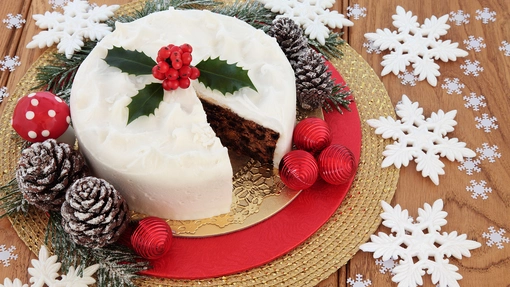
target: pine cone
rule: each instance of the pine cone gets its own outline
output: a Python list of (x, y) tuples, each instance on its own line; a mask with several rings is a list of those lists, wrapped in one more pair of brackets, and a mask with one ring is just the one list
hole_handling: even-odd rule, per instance
[(58, 143), (53, 139), (45, 140), (47, 141), (35, 143), (22, 151), (18, 164), (16, 175), (19, 188), (28, 202), (45, 211), (54, 210), (59, 210), (61, 205), (65, 199), (65, 193), (68, 187), (77, 179), (82, 177), (87, 170), (84, 159), (79, 152), (72, 149), (71, 146), (65, 143)]
[(308, 42), (307, 38), (303, 35), (303, 31), (293, 20), (289, 18), (282, 17), (274, 20), (267, 34), (275, 38), (291, 64), (294, 69), (300, 55), (308, 49)]
[(331, 71), (330, 73), (321, 54), (310, 48), (303, 54), (299, 57), (296, 70), (295, 68), (297, 101), (299, 107), (306, 110), (313, 110), (322, 107), (323, 103), (330, 95), (334, 86), (334, 82), (331, 78)]
[(109, 183), (105, 180), (93, 177), (86, 177), (76, 181), (69, 189), (66, 195), (66, 199), (61, 208), (62, 222), (64, 229), (75, 243), (91, 248), (100, 248), (116, 241), (125, 230), (129, 222), (129, 213), (127, 203), (117, 190)]

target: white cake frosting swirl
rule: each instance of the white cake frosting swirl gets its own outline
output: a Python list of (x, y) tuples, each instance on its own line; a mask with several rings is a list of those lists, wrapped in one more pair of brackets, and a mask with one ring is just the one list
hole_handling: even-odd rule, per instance
[[(295, 118), (295, 87), (293, 70), (275, 40), (264, 33), (239, 20), (207, 11), (171, 10), (154, 13), (130, 23), (117, 23), (115, 31), (99, 42), (82, 64), (75, 78), (71, 95), (71, 117), (80, 147), (95, 175), (109, 181), (124, 195), (131, 209), (141, 213), (170, 219), (183, 220), (205, 218), (229, 212), (232, 199), (232, 169), (227, 151), (209, 125), (197, 93), (211, 102), (230, 109), (243, 117), (280, 133), (274, 157), (275, 167), (290, 148)], [(131, 76), (104, 62), (108, 50), (116, 46), (143, 52), (155, 59), (159, 49), (171, 43), (178, 45), (188, 42), (193, 48), (193, 65), (210, 57), (217, 57), (230, 63), (235, 63), (246, 69), (258, 92), (245, 87), (233, 94), (224, 95), (217, 91), (212, 91), (196, 81), (192, 81), (192, 87), (169, 92), (165, 91), (164, 99), (153, 115), (139, 117), (127, 126), (128, 106), (133, 96), (147, 84), (159, 81), (150, 76)]]

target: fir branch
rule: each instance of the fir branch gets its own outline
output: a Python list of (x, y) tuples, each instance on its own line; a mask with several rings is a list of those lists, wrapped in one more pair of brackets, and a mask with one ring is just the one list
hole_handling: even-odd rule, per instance
[(255, 28), (260, 29), (266, 32), (275, 18), (277, 14), (276, 14), (265, 8), (261, 2), (248, 0), (249, 1), (237, 1), (231, 4), (224, 5), (213, 9), (210, 11), (224, 15), (233, 17), (241, 20), (249, 24)]
[(133, 280), (138, 277), (137, 273), (148, 268), (148, 262), (143, 260), (129, 249), (118, 244), (113, 244), (104, 248), (98, 248), (94, 249), (85, 247), (77, 244), (72, 241), (61, 225), (62, 217), (59, 212), (50, 212), (50, 216), (46, 233), (46, 245), (51, 245), (55, 254), (61, 261), (63, 271), (67, 272), (71, 266), (89, 266), (95, 264), (99, 264), (99, 268), (96, 274), (98, 286), (106, 286), (135, 287)]
[(338, 33), (334, 32), (329, 34), (329, 37), (325, 39), (325, 45), (320, 44), (317, 40), (313, 39), (308, 39), (309, 45), (325, 56), (325, 58), (329, 60), (335, 58), (341, 58), (343, 55), (343, 53), (338, 47), (345, 44), (345, 41), (341, 37), (343, 33)]
[(19, 189), (18, 184), (16, 178), (14, 178), (3, 186), (0, 187), (0, 195), (2, 196), (0, 199), (0, 208), (4, 213), (0, 214), (0, 218), (7, 216), (13, 215), (14, 213), (23, 212), (26, 214), (28, 211), (28, 202), (24, 198), (20, 190)]
[(324, 110), (329, 113), (335, 108), (338, 112), (343, 113), (340, 107), (341, 106), (350, 111), (349, 105), (354, 100), (350, 96), (352, 95), (352, 91), (348, 89), (346, 85), (336, 84), (333, 88), (331, 93), (323, 105)]

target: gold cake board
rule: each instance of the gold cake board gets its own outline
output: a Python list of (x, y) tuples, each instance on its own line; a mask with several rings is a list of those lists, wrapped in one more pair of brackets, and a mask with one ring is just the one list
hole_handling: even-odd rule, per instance
[[(395, 192), (399, 173), (395, 167), (381, 169), (382, 153), (389, 140), (381, 140), (367, 124), (366, 120), (383, 116), (395, 116), (394, 108), (382, 83), (367, 62), (350, 45), (346, 44), (340, 47), (344, 55), (341, 59), (331, 60), (353, 92), (360, 118), (362, 135), (360, 160), (356, 176), (350, 190), (341, 205), (325, 225), (307, 240), (289, 253), (265, 265), (232, 275), (200, 280), (179, 280), (149, 277), (142, 277), (136, 280), (137, 285), (145, 287), (166, 286), (314, 286), (335, 272), (354, 256), (362, 243), (366, 242), (380, 224), (380, 200), (390, 202)], [(10, 119), (18, 98), (29, 93), (36, 83), (37, 68), (46, 64), (51, 60), (55, 49), (49, 49), (35, 62), (18, 84), (11, 96), (7, 98), (5, 109), (0, 118), (0, 137), (2, 141), (0, 159), (3, 164), (2, 184), (12, 180), (23, 142), (10, 126)], [(9, 218), (15, 230), (30, 250), (37, 254), (44, 243), (45, 230), (48, 218), (45, 213), (34, 209), (27, 215), (19, 214)], [(129, 14), (141, 7), (144, 1), (138, 1), (122, 6), (117, 13)]]

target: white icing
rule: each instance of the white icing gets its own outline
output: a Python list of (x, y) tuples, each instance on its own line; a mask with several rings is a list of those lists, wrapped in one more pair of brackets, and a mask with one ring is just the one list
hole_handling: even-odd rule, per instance
[[(290, 150), (295, 117), (295, 87), (293, 70), (275, 40), (241, 21), (207, 11), (189, 10), (171, 10), (152, 14), (131, 23), (116, 23), (116, 30), (101, 41), (82, 64), (76, 76), (71, 95), (71, 112), (73, 124), (82, 151), (96, 175), (109, 181), (123, 194), (132, 210), (163, 218), (180, 219), (199, 219), (229, 212), (232, 198), (232, 169), (227, 151), (206, 121), (206, 116), (194, 89), (210, 101), (230, 109), (244, 117), (281, 133), (274, 159), (276, 167), (284, 154)], [(209, 57), (218, 57), (230, 63), (237, 63), (245, 69), (259, 92), (244, 88), (232, 95), (223, 95), (216, 91), (212, 92), (194, 80), (191, 88), (165, 92), (164, 100), (153, 115), (140, 117), (127, 125), (128, 105), (133, 97), (149, 82), (159, 82), (151, 76), (130, 76), (113, 67), (109, 66), (102, 60), (113, 46), (121, 46), (125, 49), (142, 51), (155, 59), (159, 48), (171, 43), (176, 44), (190, 43), (193, 48), (193, 65)]]

